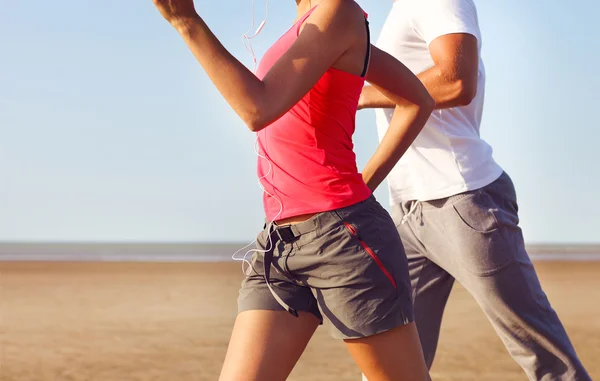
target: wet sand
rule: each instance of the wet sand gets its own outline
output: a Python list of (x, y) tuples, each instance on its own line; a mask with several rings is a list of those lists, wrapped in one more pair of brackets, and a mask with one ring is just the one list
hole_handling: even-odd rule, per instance
[[(239, 264), (231, 263), (4, 263), (0, 263), (0, 381), (174, 381), (212, 381), (217, 380), (235, 316), (237, 293), (242, 276)], [(479, 380), (517, 381), (526, 379), (521, 370), (511, 359), (481, 311), (469, 295), (458, 284), (454, 290), (445, 315), (440, 345), (432, 373), (433, 379), (442, 381)], [(581, 358), (594, 379), (600, 379), (600, 285), (600, 262), (586, 263), (537, 262), (536, 266), (546, 293), (562, 320)], [(320, 328), (288, 380), (337, 381), (360, 381), (360, 374), (341, 342), (331, 339), (324, 328)]]

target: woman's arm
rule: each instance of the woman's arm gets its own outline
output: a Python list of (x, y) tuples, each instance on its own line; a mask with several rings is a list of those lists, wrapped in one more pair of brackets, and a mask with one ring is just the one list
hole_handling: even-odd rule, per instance
[(371, 60), (366, 79), (371, 85), (397, 105), (387, 131), (376, 151), (362, 172), (363, 179), (371, 190), (375, 190), (383, 181), (412, 143), (428, 120), (435, 105), (434, 101), (418, 78), (399, 61), (387, 53), (373, 46)]
[(305, 22), (303, 29), (295, 43), (273, 66), (261, 81), (250, 71), (227, 51), (195, 11), (193, 0), (152, 0), (160, 12), (180, 34), (187, 45), (225, 99), (252, 131), (259, 131), (281, 117), (307, 93), (322, 76), (356, 40), (360, 33), (364, 33), (364, 14), (358, 5), (352, 0), (323, 0), (318, 7)]
[[(429, 46), (430, 54), (434, 63), (434, 66), (416, 75), (428, 90), (436, 102), (436, 109), (442, 109), (468, 105), (476, 95), (478, 82), (478, 68), (479, 58), (477, 38), (467, 33), (455, 33), (438, 37), (431, 42)], [(363, 89), (359, 104), (359, 109), (370, 108), (394, 108), (395, 104), (370, 85)]]

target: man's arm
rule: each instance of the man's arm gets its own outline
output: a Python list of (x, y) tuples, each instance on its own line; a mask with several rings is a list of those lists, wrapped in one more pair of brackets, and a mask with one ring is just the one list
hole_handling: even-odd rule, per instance
[(398, 104), (386, 133), (376, 151), (367, 164), (362, 172), (362, 178), (371, 190), (375, 190), (383, 181), (412, 143), (419, 133), (429, 118), (435, 103), (423, 85), (413, 73), (400, 62), (387, 53), (373, 47), (370, 63), (366, 79), (373, 87), (387, 98)]
[[(479, 56), (477, 40), (475, 36), (465, 33), (455, 33), (441, 36), (433, 40), (429, 46), (430, 53), (435, 65), (417, 76), (436, 102), (437, 109), (468, 105), (476, 95), (477, 88)], [(359, 109), (366, 108), (393, 108), (397, 105), (372, 86), (366, 86), (363, 90), (359, 103)]]

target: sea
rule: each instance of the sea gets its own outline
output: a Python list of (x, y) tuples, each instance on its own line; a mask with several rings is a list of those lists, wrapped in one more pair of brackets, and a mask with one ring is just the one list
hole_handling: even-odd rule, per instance
[[(123, 242), (0, 242), (0, 261), (16, 261), (20, 262), (33, 261), (39, 262), (52, 261), (87, 262), (224, 262), (233, 261), (232, 257), (234, 253), (238, 252), (237, 257), (242, 257), (250, 247), (243, 249), (248, 243), (199, 243), (137, 242), (133, 243)], [(526, 249), (533, 261), (600, 261), (600, 244), (528, 244)]]

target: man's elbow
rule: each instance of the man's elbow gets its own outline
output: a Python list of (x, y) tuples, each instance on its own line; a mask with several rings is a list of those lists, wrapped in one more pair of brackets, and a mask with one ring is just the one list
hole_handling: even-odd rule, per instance
[(459, 79), (456, 84), (456, 92), (455, 103), (459, 106), (466, 106), (470, 104), (476, 96), (477, 92), (477, 81)]

